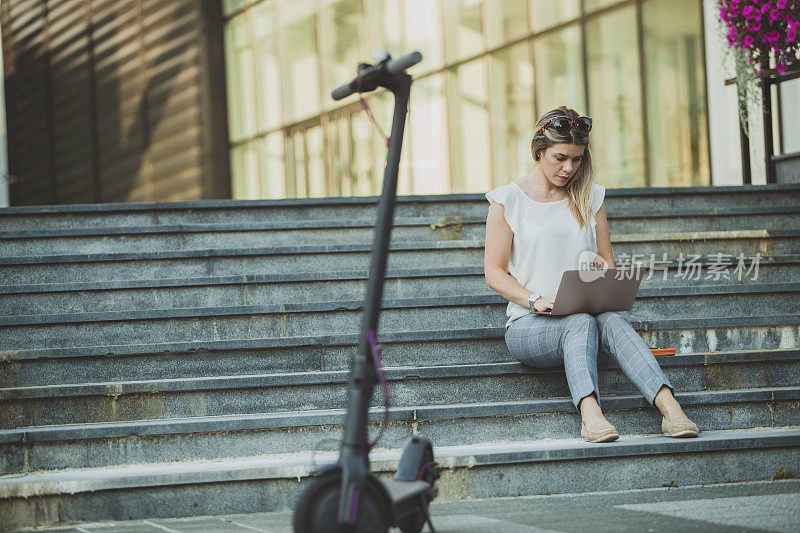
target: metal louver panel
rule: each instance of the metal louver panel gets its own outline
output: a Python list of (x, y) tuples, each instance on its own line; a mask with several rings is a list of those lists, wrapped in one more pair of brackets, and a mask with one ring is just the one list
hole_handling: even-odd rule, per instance
[(224, 99), (224, 68), (221, 51), (221, 3), (213, 1), (175, 0), (5, 0), (0, 6), (2, 24), (8, 117), (10, 170), (15, 179), (10, 190), (12, 205), (64, 203), (183, 200), (230, 197), (226, 116), (210, 106)]

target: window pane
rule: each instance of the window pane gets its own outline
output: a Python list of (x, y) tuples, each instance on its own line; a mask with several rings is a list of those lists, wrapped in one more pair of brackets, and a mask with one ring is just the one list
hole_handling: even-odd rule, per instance
[(335, 103), (329, 95), (335, 88), (351, 80), (357, 73), (357, 64), (368, 59), (366, 51), (361, 48), (365, 40), (363, 24), (362, 0), (324, 0), (322, 13), (325, 39), (325, 74), (326, 78), (325, 89), (323, 93), (323, 107), (329, 107)]
[(369, 50), (384, 50), (390, 53), (393, 57), (398, 56), (405, 52), (406, 48), (402, 43), (402, 35), (401, 31), (402, 25), (402, 3), (396, 0), (372, 0), (370, 4), (371, 44)]
[(446, 57), (448, 62), (459, 60), (481, 52), (483, 49), (482, 18), (481, 14), (482, 6), (481, 0), (444, 0), (445, 37)]
[(377, 189), (374, 178), (373, 171), (374, 166), (371, 142), (373, 133), (371, 129), (372, 125), (364, 113), (356, 113), (351, 116), (351, 153), (350, 157), (351, 167), (351, 174), (353, 178), (352, 196), (368, 196), (376, 194)]
[(274, 132), (260, 139), (259, 144), (260, 151), (261, 175), (260, 177), (262, 198), (285, 198), (286, 194), (284, 161), (283, 132)]
[(537, 117), (550, 110), (563, 105), (573, 108), (581, 113), (585, 108), (585, 101), (583, 77), (583, 66), (580, 29), (577, 24), (555, 32), (547, 34), (534, 40), (534, 75), (536, 79), (536, 113)]
[(620, 2), (620, 0), (584, 0), (584, 8), (586, 12), (590, 12), (610, 5), (615, 4)]
[(405, 0), (405, 25), (407, 50), (417, 50), (421, 52), (424, 58), (417, 72), (429, 71), (443, 66), (442, 41), (441, 29), (442, 25), (441, 14), (438, 1), (422, 0)]
[(233, 199), (258, 199), (260, 196), (258, 174), (258, 151), (252, 142), (234, 147), (231, 152), (232, 192)]
[(404, 152), (409, 146), (411, 149), (411, 166), (416, 194), (446, 194), (451, 192), (447, 148), (447, 128), (442, 73), (416, 81), (412, 87), (413, 104), (409, 110), (410, 127), (409, 132), (409, 143), (404, 143)]
[(527, 3), (519, 0), (486, 0), (486, 28), (489, 48), (529, 34)]
[(579, 15), (579, 0), (531, 0), (531, 25), (535, 32), (575, 18)]
[(331, 156), (332, 188), (332, 196), (352, 196), (352, 177), (350, 168), (350, 132), (349, 125), (350, 123), (349, 114), (338, 112), (332, 118), (328, 128)]
[(306, 138), (308, 169), (309, 197), (324, 197), (328, 195), (326, 183), (324, 154), (322, 128), (319, 124), (306, 130)]
[(290, 196), (301, 198), (306, 198), (308, 189), (307, 184), (307, 169), (306, 164), (304, 135), (302, 129), (298, 128), (290, 132), (290, 136), (288, 145), (289, 151), (287, 157), (289, 161), (290, 177), (289, 185), (290, 189), (288, 192)]
[(275, 44), (274, 8), (272, 3), (263, 2), (253, 7), (253, 14), (256, 57), (256, 75), (258, 111), (257, 115), (259, 132), (274, 128), (281, 124), (281, 106), (279, 66)]
[(231, 140), (235, 141), (255, 134), (256, 126), (255, 118), (251, 110), (255, 108), (255, 100), (253, 72), (253, 57), (252, 50), (249, 46), (247, 27), (247, 13), (243, 13), (230, 21), (225, 27), (226, 77), (229, 120), (229, 135)]
[(279, 9), (283, 54), (283, 65), (284, 73), (283, 82), (286, 119), (292, 121), (320, 113), (319, 72), (317, 48), (317, 40), (315, 3), (284, 0), (279, 5)]
[(780, 93), (781, 111), (780, 119), (783, 132), (783, 153), (789, 153), (800, 152), (800, 121), (797, 120), (800, 115), (800, 78), (780, 83), (779, 89)]
[(695, 0), (651, 0), (643, 4), (644, 45), (648, 127), (648, 153), (651, 175), (650, 186), (689, 186), (710, 184), (704, 84), (700, 10)]
[(451, 150), (453, 170), (454, 192), (478, 192), (488, 190), (491, 180), (489, 157), (488, 112), (485, 75), (483, 58), (461, 65), (457, 70), (448, 72), (450, 94), (448, 99), (450, 119)]
[(587, 47), (589, 86), (589, 110), (594, 121), (593, 129), (591, 134), (593, 157), (598, 182), (609, 187), (626, 187), (645, 186), (641, 99), (640, 94), (640, 72), (638, 66), (638, 48), (634, 7), (630, 6), (592, 19), (586, 24), (586, 39), (593, 46)]
[(492, 54), (490, 58), (492, 137), (492, 146), (494, 157), (494, 184), (488, 188), (505, 184), (528, 172), (532, 167), (530, 144), (533, 132), (533, 73), (529, 56), (530, 52), (529, 44), (525, 42)]
[(252, 0), (223, 0), (223, 15), (226, 16), (245, 7), (247, 4), (252, 3)]

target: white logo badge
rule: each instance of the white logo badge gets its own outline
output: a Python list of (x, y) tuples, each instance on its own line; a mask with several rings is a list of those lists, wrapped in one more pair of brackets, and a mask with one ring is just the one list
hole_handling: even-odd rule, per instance
[(608, 270), (607, 263), (604, 259), (594, 252), (587, 250), (579, 254), (578, 267), (580, 280), (584, 282), (591, 282), (604, 277), (607, 270)]

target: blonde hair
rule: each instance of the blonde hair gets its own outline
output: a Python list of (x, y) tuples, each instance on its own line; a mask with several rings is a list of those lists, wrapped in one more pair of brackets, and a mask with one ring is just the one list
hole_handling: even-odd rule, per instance
[(564, 105), (543, 114), (536, 123), (535, 130), (531, 144), (531, 149), (534, 161), (538, 162), (541, 154), (552, 145), (561, 143), (576, 144), (585, 146), (585, 150), (577, 171), (564, 188), (567, 196), (569, 208), (577, 220), (580, 230), (584, 228), (593, 217), (591, 202), (594, 185), (594, 174), (589, 143), (589, 136), (573, 128), (562, 134), (551, 128), (547, 128), (541, 131), (543, 126), (551, 119), (563, 116), (574, 120), (580, 116), (576, 111)]

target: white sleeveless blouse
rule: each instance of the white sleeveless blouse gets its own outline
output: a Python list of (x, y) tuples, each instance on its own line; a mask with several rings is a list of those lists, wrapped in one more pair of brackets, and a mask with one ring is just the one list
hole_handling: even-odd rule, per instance
[[(564, 271), (588, 268), (587, 261), (592, 259), (597, 252), (596, 233), (596, 221), (594, 215), (588, 227), (580, 230), (577, 221), (569, 210), (567, 199), (547, 203), (537, 202), (524, 193), (517, 183), (513, 182), (486, 192), (486, 199), (504, 205), (504, 218), (514, 233), (508, 267), (509, 273), (524, 287), (545, 297), (556, 295)], [(506, 329), (515, 320), (531, 312), (528, 308), (508, 301)], [(602, 205), (606, 188), (594, 183), (591, 212), (595, 215)]]

